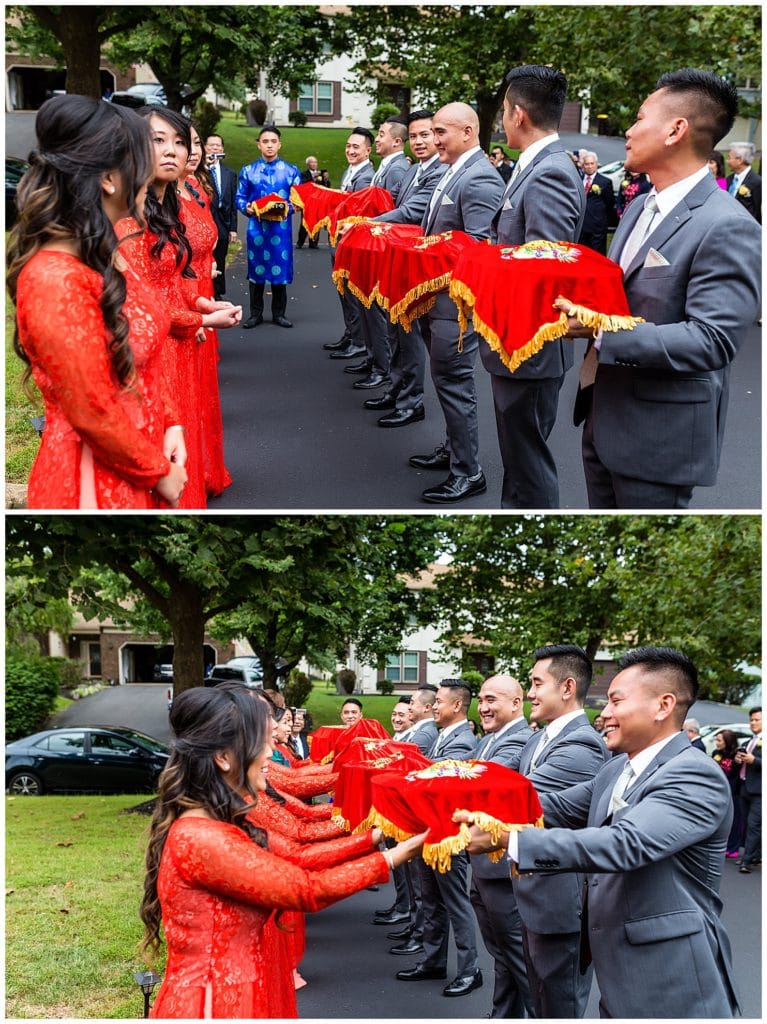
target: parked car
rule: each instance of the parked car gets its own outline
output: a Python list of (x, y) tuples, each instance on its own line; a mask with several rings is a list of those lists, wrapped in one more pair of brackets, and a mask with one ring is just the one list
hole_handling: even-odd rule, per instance
[(40, 732), (6, 745), (6, 789), (13, 796), (31, 796), (56, 791), (85, 792), (153, 792), (156, 788), (157, 779), (169, 756), (169, 747), (145, 734), (120, 726), (90, 726), (86, 727), (61, 727)]
[(22, 177), (29, 168), (29, 163), (19, 158), (6, 156), (5, 161), (5, 217), (6, 229), (10, 229), (15, 223), (18, 217), (17, 200), (17, 187)]
[(158, 664), (154, 666), (153, 673), (153, 677), (155, 681), (173, 680), (173, 664)]
[(150, 104), (167, 106), (166, 95), (161, 83), (139, 83), (129, 87), (128, 89), (111, 93), (110, 102), (131, 107), (140, 107)]
[(735, 733), (738, 738), (739, 746), (742, 746), (750, 740), (752, 735), (748, 722), (740, 722), (738, 723), (707, 725), (700, 726), (700, 737), (704, 744), (707, 754), (712, 755), (715, 749), (715, 737), (717, 733), (723, 730), (730, 730)]
[(614, 193), (617, 195), (621, 182), (625, 176), (624, 171), (624, 160), (616, 160), (598, 167), (598, 172), (609, 178), (613, 186)]
[(228, 681), (236, 681), (241, 682), (252, 689), (259, 689), (263, 687), (263, 672), (259, 663), (257, 667), (227, 663), (222, 665), (215, 666), (209, 676), (205, 678), (204, 683), (206, 687), (214, 686), (221, 682)]

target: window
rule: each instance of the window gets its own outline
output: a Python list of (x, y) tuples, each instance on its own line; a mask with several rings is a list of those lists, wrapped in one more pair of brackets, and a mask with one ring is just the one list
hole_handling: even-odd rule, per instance
[(298, 102), (298, 109), (308, 114), (333, 114), (333, 82), (303, 82), (300, 87)]
[(130, 756), (137, 748), (128, 741), (113, 735), (98, 733), (91, 733), (91, 752), (96, 753), (107, 752), (126, 756)]
[(53, 752), (72, 753), (79, 753), (83, 751), (85, 738), (83, 733), (60, 733), (52, 735), (48, 738), (48, 749)]
[(387, 656), (385, 671), (385, 679), (394, 683), (417, 683), (419, 672), (419, 653), (402, 651), (397, 654)]
[(100, 643), (90, 641), (87, 645), (88, 671), (88, 677), (101, 676), (101, 650)]

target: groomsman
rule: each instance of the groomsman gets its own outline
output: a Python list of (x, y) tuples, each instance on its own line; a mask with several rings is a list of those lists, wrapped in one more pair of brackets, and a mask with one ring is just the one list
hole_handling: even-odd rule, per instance
[[(373, 142), (373, 134), (367, 129), (358, 127), (353, 129), (347, 140), (345, 151), (348, 164), (341, 181), (341, 190), (347, 192), (357, 192), (371, 185), (374, 174), (374, 169), (370, 158)], [(324, 344), (323, 348), (330, 351), (330, 359), (348, 359), (364, 355), (366, 352), (358, 310), (360, 304), (353, 302), (353, 296), (346, 290), (343, 295), (339, 295), (345, 324), (344, 333), (339, 341)], [(334, 263), (335, 249), (331, 249), (331, 267)]]
[(206, 160), (211, 180), (215, 190), (215, 194), (211, 203), (211, 212), (218, 231), (218, 239), (213, 251), (218, 273), (214, 280), (214, 298), (221, 298), (226, 292), (225, 272), (226, 268), (226, 258), (229, 244), (237, 241), (237, 209), (236, 205), (237, 175), (233, 170), (222, 163), (225, 156), (222, 137), (216, 135), (212, 135), (207, 138), (205, 145)]
[[(423, 387), (426, 352), (419, 321), (415, 320), (409, 333), (399, 324), (392, 324), (387, 316), (384, 323), (391, 355), (389, 375), (392, 381), (383, 396), (364, 401), (365, 408), (375, 410), (394, 410), (378, 420), (379, 427), (393, 428), (424, 420)], [(409, 115), (407, 128), (410, 147), (416, 161), (403, 179), (394, 210), (377, 216), (375, 220), (386, 223), (421, 224), (436, 184), (447, 170), (447, 165), (440, 162), (435, 145), (432, 123), (433, 113), (427, 110), (416, 110)]]
[[(558, 129), (567, 93), (567, 81), (562, 72), (548, 66), (530, 65), (515, 68), (508, 74), (503, 119), (508, 145), (520, 149), (520, 155), (492, 222), (499, 245), (518, 245), (530, 240), (577, 241), (583, 221), (586, 201), (582, 180), (559, 138)], [(527, 509), (560, 507), (557, 469), (547, 441), (556, 420), (559, 394), (567, 371), (573, 364), (572, 345), (563, 338), (546, 342), (541, 350), (512, 373), (484, 340), (479, 344), (482, 361), (491, 378), (496, 424), (504, 471), (501, 507)]]
[[(439, 484), (423, 490), (422, 499), (429, 503), (455, 503), (485, 492), (487, 484), (479, 460), (477, 404), (474, 370), (479, 340), (473, 328), (465, 333), (459, 352), (460, 330), (455, 303), (443, 291), (421, 323), (429, 358), (432, 378), (446, 423), (447, 442), (429, 454), (410, 457), (410, 465), (420, 469), (449, 470), (448, 476)], [(450, 230), (461, 230), (478, 240), (490, 238), (492, 218), (503, 192), (503, 180), (487, 159), (479, 144), (479, 119), (473, 108), (463, 103), (451, 103), (438, 110), (433, 119), (435, 142), (440, 161), (448, 168), (434, 190), (422, 222), (424, 234), (435, 234)]]

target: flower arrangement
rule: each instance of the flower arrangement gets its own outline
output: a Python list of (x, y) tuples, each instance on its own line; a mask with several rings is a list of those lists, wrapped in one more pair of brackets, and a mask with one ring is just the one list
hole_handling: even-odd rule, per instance
[(738, 195), (744, 198), (751, 198), (751, 190), (747, 187), (745, 185), (741, 185), (738, 189)]
[(590, 189), (590, 193), (596, 195), (600, 195), (602, 190), (598, 184), (592, 184)]

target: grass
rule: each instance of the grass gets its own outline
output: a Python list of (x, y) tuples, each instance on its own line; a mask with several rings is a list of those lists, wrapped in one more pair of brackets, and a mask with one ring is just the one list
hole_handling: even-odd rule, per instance
[[(29, 400), (22, 386), (22, 379), (26, 366), (13, 350), (14, 310), (11, 300), (7, 298), (5, 325), (5, 362), (6, 368), (5, 391), (6, 415), (6, 479), (8, 483), (25, 484), (40, 444), (38, 435), (30, 422), (30, 417), (42, 415), (42, 400), (35, 404)], [(34, 382), (30, 381), (33, 392), (38, 394)]]
[(135, 951), (143, 930), (138, 914), (143, 874), (144, 834), (149, 820), (141, 815), (126, 815), (119, 812), (145, 800), (147, 796), (125, 795), (109, 797), (89, 796), (10, 797), (6, 799), (6, 1016), (20, 1018), (134, 1018), (143, 1015), (142, 997), (131, 974), (147, 968)]

